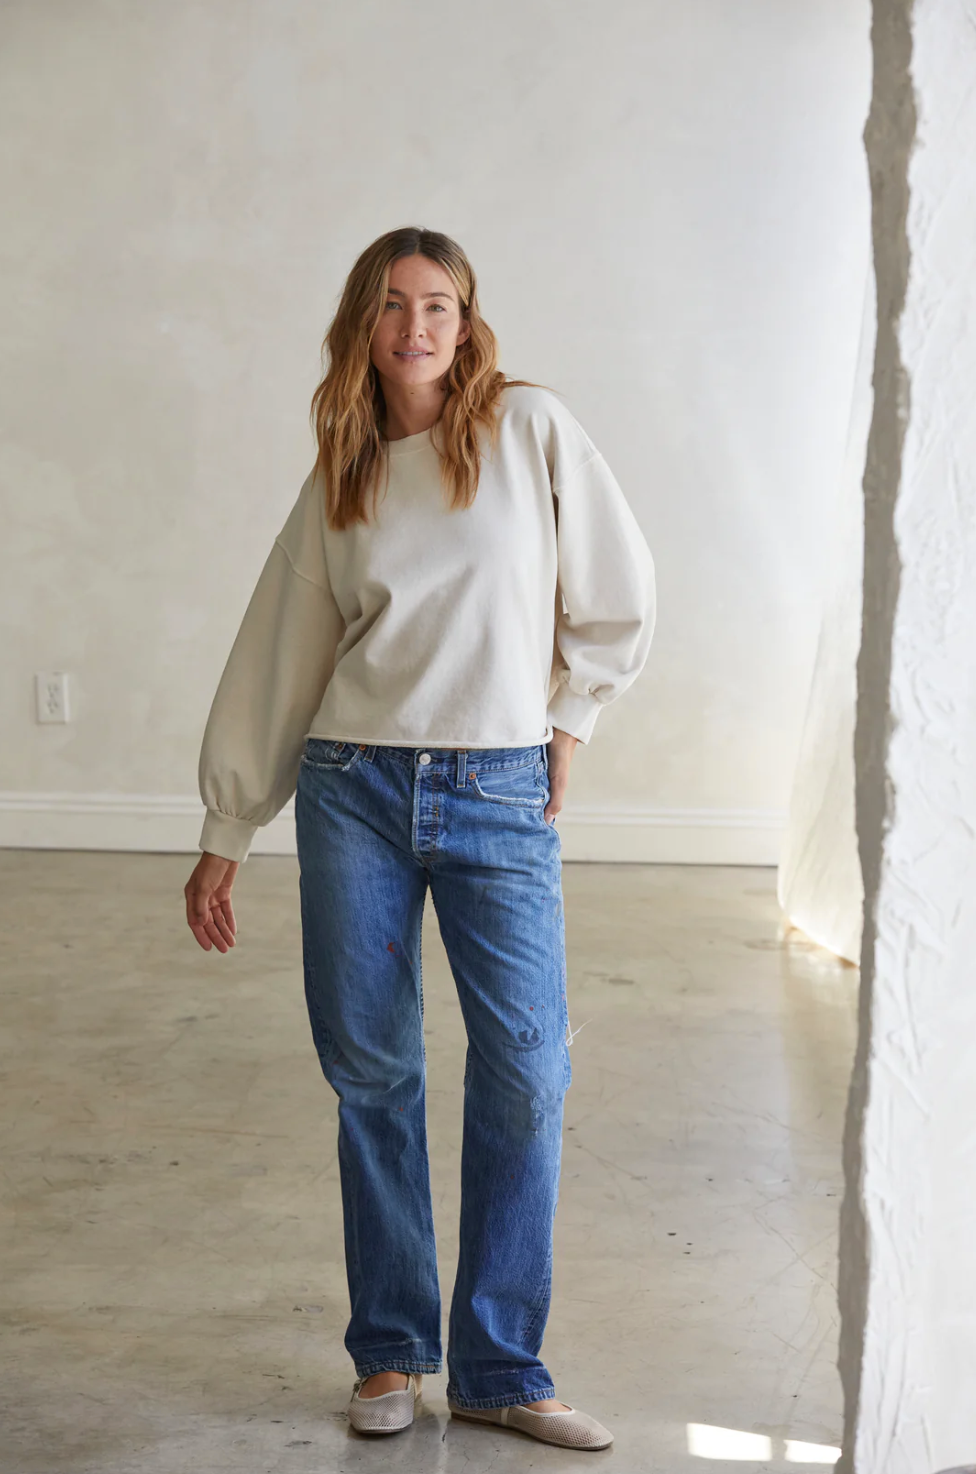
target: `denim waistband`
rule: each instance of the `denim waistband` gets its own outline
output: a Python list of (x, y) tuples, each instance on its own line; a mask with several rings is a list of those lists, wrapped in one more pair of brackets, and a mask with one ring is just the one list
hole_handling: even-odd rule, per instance
[(421, 765), (437, 771), (452, 771), (456, 768), (459, 754), (479, 770), (519, 767), (544, 758), (545, 744), (536, 744), (526, 747), (494, 748), (426, 748), (419, 746), (373, 746), (373, 753), (377, 756), (390, 754), (413, 766), (419, 765), (421, 756), (426, 754), (431, 761)]
[[(548, 768), (546, 743), (515, 747), (474, 748), (429, 747), (358, 743), (349, 739), (308, 739), (335, 743), (348, 741), (350, 747), (360, 747), (367, 762), (389, 757), (401, 764), (428, 772), (458, 772), (464, 762), (477, 771), (488, 771), (520, 767), (540, 761)], [(426, 757), (430, 761), (422, 762), (421, 757)]]

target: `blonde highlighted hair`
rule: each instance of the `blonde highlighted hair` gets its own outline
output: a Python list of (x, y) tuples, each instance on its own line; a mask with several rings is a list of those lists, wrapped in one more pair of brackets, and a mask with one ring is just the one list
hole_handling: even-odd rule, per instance
[(355, 522), (367, 522), (366, 501), (371, 494), (374, 512), (381, 474), (386, 463), (384, 434), (385, 405), (378, 374), (370, 359), (370, 342), (384, 309), (392, 264), (400, 258), (420, 254), (446, 269), (457, 291), (461, 315), (471, 329), (467, 340), (458, 346), (445, 379), (447, 397), (439, 420), (436, 445), (441, 462), (441, 478), (455, 508), (469, 506), (477, 493), (480, 468), (479, 430), (486, 429), (493, 444), (497, 431), (497, 409), (504, 387), (530, 382), (509, 379), (497, 367), (497, 339), (479, 311), (475, 273), (462, 248), (445, 234), (416, 227), (403, 227), (380, 236), (362, 252), (348, 275), (336, 313), (323, 341), (323, 360), (329, 365), (312, 399), (311, 416), (318, 445), (317, 468), (323, 475), (328, 525), (339, 530)]

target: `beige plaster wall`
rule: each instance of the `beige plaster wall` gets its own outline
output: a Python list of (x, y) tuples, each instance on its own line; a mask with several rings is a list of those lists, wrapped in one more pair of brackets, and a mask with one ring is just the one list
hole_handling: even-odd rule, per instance
[[(2, 243), (0, 637), (0, 842), (34, 842), (46, 808), (77, 799), (74, 837), (97, 833), (98, 817), (137, 798), (150, 833), (154, 814), (192, 812), (199, 739), (217, 677), (262, 560), (312, 460), (307, 414), (322, 336), (347, 268), (366, 241), (393, 225), (415, 221), (454, 233), (473, 257), (507, 370), (558, 387), (608, 457), (654, 549), (660, 573), (660, 624), (649, 669), (578, 757), (573, 803), (594, 824), (608, 812), (656, 825), (665, 850), (723, 823), (731, 858), (756, 858), (746, 841), (754, 829), (772, 860), (796, 757), (818, 626), (829, 503), (842, 464), (867, 251), (867, 195), (859, 137), (868, 95), (867, 4), (845, 0), (603, 4), (502, 0), (491, 6), (330, 0), (81, 0), (68, 4), (9, 0), (0, 13), (0, 187), (8, 216)], [(37, 726), (32, 709), (34, 671), (70, 672), (76, 717), (69, 726)]]

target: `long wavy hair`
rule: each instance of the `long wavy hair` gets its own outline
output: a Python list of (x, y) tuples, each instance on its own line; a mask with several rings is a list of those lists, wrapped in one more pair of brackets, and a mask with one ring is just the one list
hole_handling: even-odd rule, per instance
[(392, 264), (400, 258), (420, 254), (446, 269), (457, 291), (462, 319), (470, 325), (469, 339), (458, 346), (444, 381), (447, 393), (434, 442), (441, 462), (441, 479), (453, 508), (469, 506), (477, 493), (480, 465), (479, 431), (485, 429), (494, 445), (498, 427), (496, 410), (505, 386), (529, 384), (524, 380), (510, 380), (497, 367), (497, 338), (478, 310), (476, 274), (462, 248), (447, 235), (419, 227), (403, 227), (380, 236), (362, 252), (348, 275), (339, 304), (322, 344), (324, 375), (312, 398), (311, 417), (318, 445), (316, 467), (324, 484), (328, 525), (340, 530), (357, 521), (367, 523), (366, 501), (371, 496), (374, 513), (382, 471), (388, 468), (384, 433), (386, 408), (378, 374), (370, 359), (371, 339), (384, 309)]

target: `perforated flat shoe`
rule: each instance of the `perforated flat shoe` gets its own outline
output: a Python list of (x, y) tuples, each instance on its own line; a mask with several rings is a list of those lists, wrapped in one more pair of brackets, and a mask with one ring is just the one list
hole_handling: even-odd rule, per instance
[(585, 1450), (596, 1450), (610, 1447), (614, 1436), (594, 1418), (571, 1407), (564, 1411), (538, 1412), (523, 1406), (515, 1406), (481, 1409), (462, 1408), (448, 1397), (448, 1406), (452, 1416), (461, 1419), (516, 1429), (546, 1443), (566, 1448)]
[(412, 1424), (416, 1405), (422, 1396), (420, 1373), (404, 1373), (408, 1378), (408, 1386), (378, 1396), (365, 1398), (359, 1397), (359, 1391), (367, 1378), (357, 1378), (354, 1384), (353, 1393), (348, 1406), (348, 1415), (351, 1426), (360, 1433), (383, 1434), (401, 1431)]

